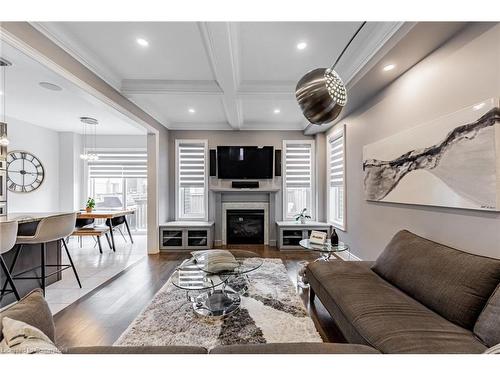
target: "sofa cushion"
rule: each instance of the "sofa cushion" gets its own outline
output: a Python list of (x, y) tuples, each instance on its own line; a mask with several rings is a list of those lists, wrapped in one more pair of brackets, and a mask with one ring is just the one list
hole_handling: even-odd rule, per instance
[(207, 349), (195, 346), (90, 346), (86, 347), (75, 347), (69, 348), (64, 351), (64, 354), (207, 354)]
[(500, 283), (489, 299), (486, 305), (480, 315), (474, 327), (474, 333), (488, 346), (493, 346), (500, 343)]
[(3, 340), (1, 320), (6, 317), (23, 322), (41, 330), (53, 343), (55, 339), (55, 329), (51, 311), (47, 303), (44, 298), (42, 289), (35, 289), (28, 294), (19, 301), (8, 307), (0, 312), (0, 340)]
[(338, 310), (363, 342), (384, 353), (482, 353), (486, 348), (471, 332), (448, 321), (385, 281), (368, 268), (353, 262), (334, 261), (330, 262), (317, 262), (309, 264), (307, 272), (312, 287), (328, 311)]
[(471, 254), (422, 238), (404, 229), (396, 234), (376, 261), (373, 270), (386, 280), (409, 295), (452, 322), (471, 330), (488, 299), (500, 281), (500, 260)]
[(218, 346), (210, 350), (210, 354), (381, 354), (376, 349), (367, 346), (351, 344), (321, 343), (270, 343), (266, 344), (251, 344)]

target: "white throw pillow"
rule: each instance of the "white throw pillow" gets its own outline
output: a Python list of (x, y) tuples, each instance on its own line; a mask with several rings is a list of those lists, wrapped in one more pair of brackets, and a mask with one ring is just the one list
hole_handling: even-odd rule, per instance
[(195, 259), (197, 263), (205, 264), (207, 265), (203, 267), (209, 272), (214, 273), (220, 273), (226, 271), (232, 271), (240, 265), (236, 260), (232, 253), (226, 250), (209, 250), (207, 251), (196, 251), (191, 253)]
[(500, 354), (500, 343), (498, 343), (498, 344), (494, 346), (487, 349), (484, 353), (485, 354)]
[(36, 328), (23, 322), (6, 317), (3, 317), (2, 322), (3, 327), (2, 331), (4, 338), (0, 343), (0, 352), (10, 354), (59, 354), (61, 353), (54, 344), (43, 332)]

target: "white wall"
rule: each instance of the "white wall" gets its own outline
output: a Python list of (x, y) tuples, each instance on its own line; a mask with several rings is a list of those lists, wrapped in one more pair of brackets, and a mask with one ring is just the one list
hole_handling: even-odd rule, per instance
[(342, 122), (346, 124), (347, 232), (339, 232), (341, 239), (350, 244), (354, 254), (365, 260), (373, 260), (379, 255), (392, 236), (399, 230), (405, 228), (421, 236), (470, 252), (500, 258), (500, 213), (410, 205), (373, 202), (365, 201), (363, 190), (362, 149), (365, 145), (492, 97), (500, 97), (500, 55), (499, 50), (500, 24), (472, 24), (444, 45), (419, 63)]
[(10, 142), (8, 147), (8, 151), (21, 150), (29, 152), (35, 155), (41, 162), (45, 170), (45, 177), (41, 186), (35, 191), (28, 193), (18, 193), (8, 192), (8, 212), (43, 212), (56, 211), (60, 210), (59, 197), (60, 192), (59, 187), (59, 134), (55, 131), (51, 130), (14, 119), (8, 119), (8, 135)]

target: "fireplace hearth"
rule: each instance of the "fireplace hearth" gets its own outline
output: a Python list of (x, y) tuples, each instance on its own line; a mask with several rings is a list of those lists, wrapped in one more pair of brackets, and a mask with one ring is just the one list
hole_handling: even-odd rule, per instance
[(227, 244), (264, 244), (264, 233), (265, 227), (264, 218), (265, 214), (264, 210), (256, 209), (233, 209), (231, 210), (227, 210), (226, 216)]

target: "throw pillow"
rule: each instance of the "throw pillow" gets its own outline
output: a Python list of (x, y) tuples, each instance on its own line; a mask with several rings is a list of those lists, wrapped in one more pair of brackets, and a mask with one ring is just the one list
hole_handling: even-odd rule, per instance
[(197, 263), (205, 265), (202, 268), (211, 273), (215, 273), (230, 272), (235, 270), (239, 265), (232, 253), (226, 250), (210, 250), (206, 251), (196, 251), (191, 253), (195, 259)]
[(500, 354), (500, 343), (496, 345), (487, 349), (484, 353), (485, 354)]
[(43, 332), (36, 328), (23, 322), (6, 317), (5, 316), (2, 320), (3, 329), (2, 330), (4, 338), (0, 343), (0, 351), (9, 354), (52, 354), (61, 353), (54, 344)]

